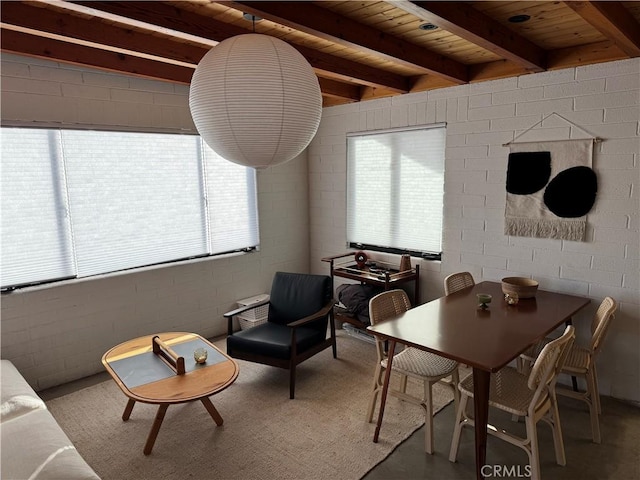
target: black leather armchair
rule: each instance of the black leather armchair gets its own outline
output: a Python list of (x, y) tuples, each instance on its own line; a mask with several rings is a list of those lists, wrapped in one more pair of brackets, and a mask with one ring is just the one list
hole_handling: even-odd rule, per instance
[[(330, 276), (277, 272), (274, 277), (269, 300), (242, 307), (224, 314), (228, 322), (227, 353), (234, 358), (284, 368), (290, 370), (290, 398), (293, 399), (295, 394), (295, 371), (298, 364), (331, 346), (333, 350), (333, 357), (337, 358), (335, 327), (333, 312), (332, 284)], [(249, 329), (233, 332), (233, 317), (269, 302), (268, 318), (267, 322)], [(327, 326), (330, 330), (327, 338)]]

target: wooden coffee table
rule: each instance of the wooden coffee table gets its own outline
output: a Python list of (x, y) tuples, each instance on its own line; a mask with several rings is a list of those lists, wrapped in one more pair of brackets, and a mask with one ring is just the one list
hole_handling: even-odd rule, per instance
[[(143, 451), (145, 455), (150, 454), (169, 405), (200, 400), (218, 426), (223, 425), (223, 419), (208, 397), (225, 389), (235, 381), (239, 372), (238, 364), (232, 359), (208, 341), (197, 334), (182, 332), (168, 332), (136, 338), (123, 343), (112, 348), (103, 355), (102, 363), (123, 392), (129, 399), (122, 416), (123, 421), (128, 421), (136, 401), (140, 402), (159, 405), (157, 413)], [(201, 364), (195, 362), (193, 353), (196, 348), (204, 348), (209, 353), (206, 362)]]

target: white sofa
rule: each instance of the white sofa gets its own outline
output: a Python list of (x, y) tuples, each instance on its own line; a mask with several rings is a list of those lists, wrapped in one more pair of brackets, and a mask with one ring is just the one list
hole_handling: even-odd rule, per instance
[(100, 479), (80, 455), (46, 407), (44, 403), (9, 360), (2, 360), (0, 366), (0, 409), (1, 454), (0, 477), (4, 480), (53, 480)]

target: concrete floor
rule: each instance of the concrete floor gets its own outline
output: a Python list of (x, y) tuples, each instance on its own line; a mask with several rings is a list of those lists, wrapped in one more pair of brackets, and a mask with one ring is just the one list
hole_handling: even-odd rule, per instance
[[(585, 403), (565, 397), (559, 397), (560, 413), (567, 463), (564, 467), (556, 465), (551, 428), (544, 422), (538, 422), (538, 437), (540, 448), (540, 466), (542, 478), (546, 480), (640, 480), (640, 407), (602, 396), (602, 414), (600, 420), (602, 444), (592, 443), (588, 409)], [(424, 428), (419, 429), (384, 461), (366, 475), (363, 480), (401, 480), (424, 479), (444, 480), (475, 479), (474, 429), (467, 427), (463, 429), (456, 463), (449, 462), (448, 458), (455, 417), (454, 407), (451, 403), (434, 417), (434, 453), (430, 455), (424, 452)], [(527, 478), (528, 456), (523, 450), (502, 440), (489, 436), (487, 450), (487, 464), (492, 466), (487, 472), (495, 472), (490, 478)], [(495, 425), (524, 436), (524, 422), (514, 423), (509, 416), (490, 408), (490, 421)], [(384, 436), (384, 422), (379, 435)], [(508, 475), (499, 475), (506, 471)]]

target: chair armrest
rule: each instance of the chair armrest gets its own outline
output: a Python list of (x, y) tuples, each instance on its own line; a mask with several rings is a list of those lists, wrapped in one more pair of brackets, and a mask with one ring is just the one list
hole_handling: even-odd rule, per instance
[(238, 315), (246, 311), (248, 311), (269, 303), (271, 301), (267, 299), (262, 301), (241, 307), (223, 314), (223, 318), (230, 318), (236, 315)]
[(288, 327), (295, 328), (299, 327), (323, 317), (332, 312), (335, 301), (334, 299), (330, 299), (328, 303), (320, 310), (311, 315), (287, 324)]
[(223, 317), (227, 319), (227, 332), (228, 336), (233, 335), (233, 317), (242, 313), (270, 303), (270, 299), (268, 299), (241, 307), (223, 314)]

